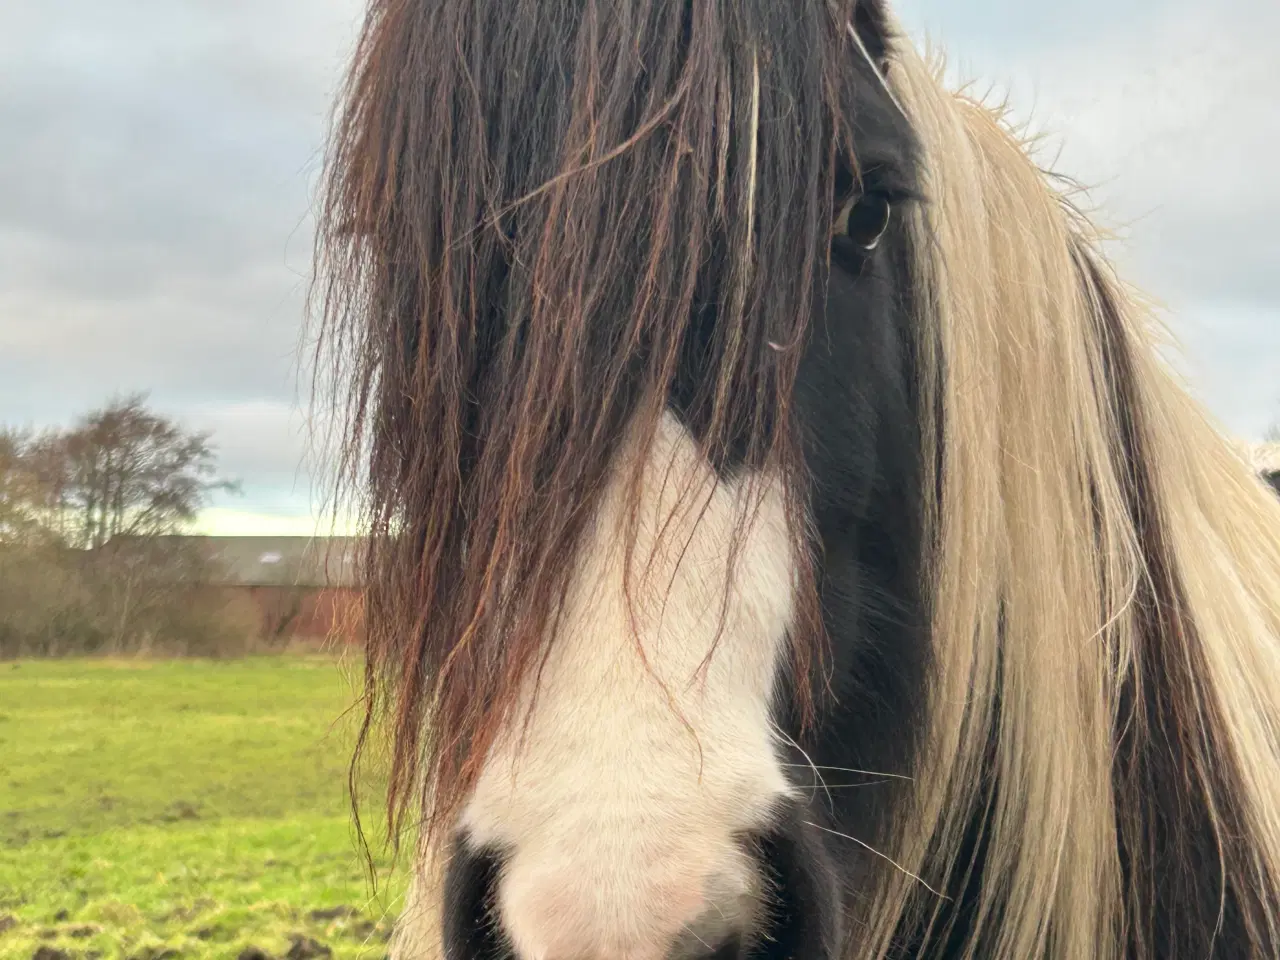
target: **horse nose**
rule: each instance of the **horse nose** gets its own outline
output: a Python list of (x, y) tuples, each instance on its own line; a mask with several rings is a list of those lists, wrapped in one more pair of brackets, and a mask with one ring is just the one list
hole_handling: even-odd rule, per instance
[(798, 807), (787, 810), (769, 829), (741, 837), (742, 870), (707, 874), (705, 870), (648, 872), (647, 879), (619, 864), (598, 864), (599, 870), (568, 876), (537, 854), (522, 869), (513, 851), (473, 848), (465, 838), (458, 837), (444, 878), (442, 927), (444, 960), (740, 960), (745, 957), (835, 959), (841, 943), (839, 887), (821, 836), (806, 821), (810, 815)]
[(454, 843), (444, 876), (441, 907), (441, 930), (444, 960), (514, 960), (514, 954), (490, 919), (490, 907), (494, 900), (501, 869), (501, 857), (494, 851), (471, 851), (462, 837), (458, 837)]
[(746, 851), (735, 847), (730, 857), (710, 848), (701, 854), (674, 841), (664, 850), (650, 847), (643, 860), (626, 844), (618, 844), (612, 856), (585, 856), (571, 843), (558, 849), (529, 845), (516, 850), (475, 849), (462, 838), (456, 841), (445, 878), (443, 924), (446, 960), (505, 958), (516, 960), (658, 960), (709, 956), (738, 931), (755, 893), (753, 862)]
[(498, 895), (499, 921), (519, 957), (529, 960), (571, 958), (586, 960), (664, 960), (682, 930), (694, 926), (708, 903), (701, 877), (676, 870), (650, 872), (644, 875), (606, 865), (576, 876), (576, 866), (542, 867), (538, 864), (510, 870), (500, 884)]

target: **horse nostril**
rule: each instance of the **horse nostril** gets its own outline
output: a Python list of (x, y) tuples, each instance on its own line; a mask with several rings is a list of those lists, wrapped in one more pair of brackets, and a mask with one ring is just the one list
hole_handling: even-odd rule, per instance
[(753, 960), (793, 960), (801, 957), (814, 960), (835, 960), (841, 953), (841, 906), (838, 881), (824, 844), (805, 824), (802, 810), (792, 805), (771, 831), (753, 837), (754, 854), (765, 885), (760, 925), (752, 939), (736, 956)]
[(445, 873), (442, 908), (442, 935), (445, 960), (515, 960), (514, 953), (504, 939), (494, 916), (496, 892), (502, 864), (499, 855), (493, 851), (473, 851), (460, 835), (454, 842), (451, 858)]

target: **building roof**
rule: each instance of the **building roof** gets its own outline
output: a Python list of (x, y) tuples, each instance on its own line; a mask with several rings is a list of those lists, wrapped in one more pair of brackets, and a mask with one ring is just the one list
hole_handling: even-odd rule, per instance
[(220, 576), (219, 582), (228, 585), (263, 586), (354, 587), (359, 585), (356, 568), (358, 539), (352, 537), (260, 536), (185, 536), (170, 538), (197, 547), (205, 557), (212, 561)]

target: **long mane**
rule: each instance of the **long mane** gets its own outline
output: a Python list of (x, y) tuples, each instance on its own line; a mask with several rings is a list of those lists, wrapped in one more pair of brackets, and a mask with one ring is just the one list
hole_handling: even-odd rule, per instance
[[(898, 863), (952, 891), (968, 872), (964, 832), (974, 815), (985, 811), (981, 881), (965, 957), (1209, 957), (1217, 930), (1227, 919), (1244, 924), (1257, 956), (1277, 955), (1280, 876), (1280, 506), (1156, 356), (1158, 328), (1151, 310), (1113, 275), (1094, 230), (1049, 176), (1040, 171), (1000, 113), (944, 88), (941, 70), (904, 46), (893, 56), (888, 77), (923, 144), (927, 200), (913, 221), (928, 451), (942, 473), (930, 508), (936, 672), (929, 748), (918, 776), (914, 809), (902, 815)], [(888, 874), (873, 924), (874, 956), (883, 956), (907, 912), (941, 916), (942, 903), (916, 897), (903, 874)]]

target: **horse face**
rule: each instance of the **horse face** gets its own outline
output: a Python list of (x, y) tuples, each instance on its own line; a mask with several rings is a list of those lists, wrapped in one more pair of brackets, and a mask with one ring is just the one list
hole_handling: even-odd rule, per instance
[[(816, 738), (800, 750), (784, 661), (795, 610), (796, 569), (781, 477), (753, 475), (737, 462), (710, 464), (699, 450), (699, 427), (681, 405), (681, 385), (697, 378), (695, 367), (682, 368), (643, 469), (636, 540), (623, 539), (630, 506), (625, 487), (639, 448), (624, 443), (599, 512), (579, 549), (576, 571), (548, 654), (510, 728), (494, 747), (459, 822), (445, 884), (444, 935), (449, 960), (512, 956), (527, 960), (643, 960), (711, 956), (834, 956), (841, 941), (842, 883), (855, 883), (862, 850), (830, 825), (858, 822), (870, 844), (891, 796), (886, 787), (815, 794), (813, 779), (820, 766), (891, 772), (905, 767), (922, 661), (910, 614), (915, 610), (917, 458), (910, 384), (906, 247), (903, 208), (913, 177), (910, 135), (872, 63), (887, 45), (874, 7), (859, 7), (858, 38), (869, 57), (854, 62), (864, 102), (857, 124), (860, 184), (844, 176), (825, 303), (803, 348), (795, 401), (811, 488), (807, 490), (836, 698), (821, 715)], [(627, 595), (628, 547), (647, 560), (639, 597)], [(736, 556), (735, 577), (725, 578), (724, 559)]]

